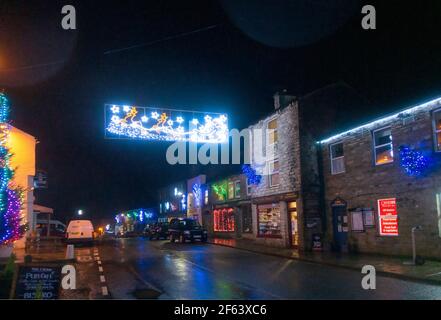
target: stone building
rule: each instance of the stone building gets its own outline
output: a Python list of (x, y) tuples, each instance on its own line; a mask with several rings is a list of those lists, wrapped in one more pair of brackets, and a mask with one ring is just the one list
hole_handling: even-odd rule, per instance
[(303, 225), (302, 216), (299, 212), (301, 208), (300, 195), (301, 184), (300, 173), (300, 149), (298, 115), (298, 103), (294, 96), (275, 94), (274, 99), (275, 111), (264, 119), (249, 127), (251, 134), (250, 142), (251, 166), (261, 178), (260, 183), (250, 184), (250, 191), (252, 214), (253, 237), (258, 243), (281, 247), (298, 247), (303, 245), (302, 236), (302, 230), (299, 226)]
[(393, 255), (410, 255), (412, 251), (411, 231), (413, 227), (421, 226), (422, 230), (415, 231), (417, 254), (428, 257), (441, 258), (441, 173), (440, 169), (441, 153), (441, 98), (405, 109), (334, 135), (319, 142), (322, 168), (327, 229), (326, 240), (335, 250)]
[(319, 148), (316, 140), (346, 116), (345, 108), (353, 106), (355, 101), (360, 106), (363, 102), (353, 89), (344, 83), (340, 82), (326, 86), (296, 98), (283, 92), (274, 94), (275, 112), (250, 127), (252, 136), (251, 141), (252, 167), (262, 175), (262, 181), (251, 188), (253, 235), (257, 242), (273, 246), (287, 247), (307, 251), (314, 249), (323, 250), (323, 238), (327, 230), (325, 205)]

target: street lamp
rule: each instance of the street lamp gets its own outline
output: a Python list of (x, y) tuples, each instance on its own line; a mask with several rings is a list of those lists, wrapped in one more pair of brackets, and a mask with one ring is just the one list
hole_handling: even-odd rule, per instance
[(78, 210), (78, 214), (79, 216), (83, 215), (83, 210), (79, 209), (81, 210)]

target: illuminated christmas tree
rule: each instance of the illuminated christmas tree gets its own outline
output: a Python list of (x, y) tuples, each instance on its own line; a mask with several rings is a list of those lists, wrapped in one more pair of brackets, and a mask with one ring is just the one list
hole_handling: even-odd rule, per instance
[(0, 92), (0, 244), (9, 244), (21, 238), (26, 228), (20, 225), (21, 220), (20, 216), (20, 212), (22, 205), (23, 193), (21, 189), (13, 185), (11, 181), (14, 173), (14, 171), (10, 166), (10, 160), (12, 155), (7, 145), (10, 127), (8, 122), (9, 108), (9, 103), (6, 95), (2, 92)]

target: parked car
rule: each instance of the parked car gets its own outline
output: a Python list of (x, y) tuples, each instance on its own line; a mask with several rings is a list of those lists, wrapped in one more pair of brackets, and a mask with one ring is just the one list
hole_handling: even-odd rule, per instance
[(167, 223), (157, 223), (148, 226), (145, 228), (143, 233), (145, 237), (147, 237), (151, 240), (155, 239), (158, 240), (161, 238), (166, 239), (169, 237), (169, 224)]
[(185, 218), (187, 219), (171, 219), (169, 227), (170, 241), (174, 242), (177, 240), (182, 243), (184, 243), (188, 240), (192, 242), (199, 239), (202, 243), (207, 241), (207, 231), (200, 225), (198, 221), (191, 219)]
[(94, 239), (94, 229), (91, 220), (71, 220), (68, 225), (66, 235), (66, 243), (93, 243)]

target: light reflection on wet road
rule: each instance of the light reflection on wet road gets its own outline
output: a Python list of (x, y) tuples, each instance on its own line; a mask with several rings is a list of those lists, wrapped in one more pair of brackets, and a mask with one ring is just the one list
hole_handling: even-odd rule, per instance
[(144, 239), (118, 239), (114, 241), (104, 242), (100, 245), (101, 256), (111, 294), (115, 298), (133, 299), (132, 291), (152, 286), (162, 292), (160, 299), (441, 299), (441, 286), (436, 286), (405, 281), (381, 276), (377, 276), (377, 289), (366, 291), (361, 288), (362, 274), (355, 271), (258, 254), (230, 248), (206, 244), (173, 244), (166, 241), (151, 241)]

